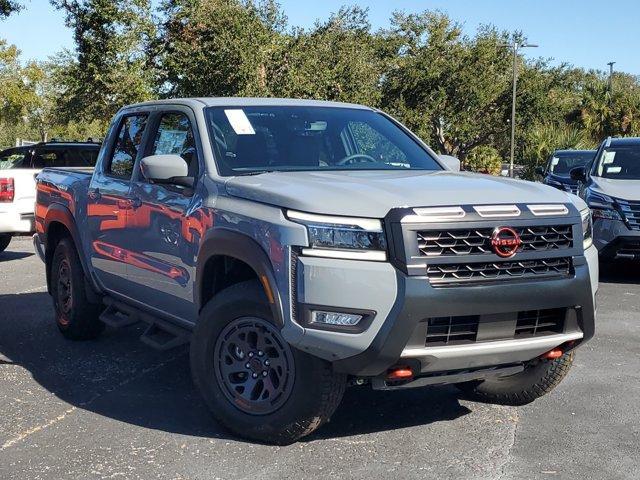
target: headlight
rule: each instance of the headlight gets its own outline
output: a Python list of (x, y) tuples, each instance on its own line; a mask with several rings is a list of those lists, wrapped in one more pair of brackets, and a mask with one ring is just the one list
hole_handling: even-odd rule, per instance
[(564, 188), (564, 185), (560, 182), (548, 178), (546, 179), (545, 179), (543, 183), (547, 184), (547, 185), (562, 189)]
[(334, 258), (386, 261), (387, 244), (381, 221), (377, 219), (356, 218), (310, 214), (296, 211), (287, 211), (287, 217), (295, 222), (303, 224), (307, 227), (310, 248), (303, 249), (304, 255)]
[(583, 234), (583, 247), (585, 250), (590, 247), (593, 243), (593, 227), (591, 213), (588, 208), (581, 211), (582, 228)]
[(622, 218), (618, 212), (614, 209), (613, 204), (614, 202), (612, 198), (606, 195), (588, 190), (586, 197), (586, 201), (589, 207), (592, 211), (592, 215), (593, 219), (605, 219), (622, 221)]

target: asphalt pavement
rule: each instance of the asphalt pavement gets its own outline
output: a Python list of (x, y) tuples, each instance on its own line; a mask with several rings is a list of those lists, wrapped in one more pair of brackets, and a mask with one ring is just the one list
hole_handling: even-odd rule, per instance
[(186, 348), (160, 353), (140, 343), (141, 326), (108, 331), (95, 342), (66, 342), (56, 330), (50, 298), (46, 292), (43, 263), (33, 254), (30, 238), (19, 238), (0, 257), (0, 479), (290, 479), (388, 479), (639, 479), (640, 471), (640, 264), (609, 267), (602, 274), (596, 337), (577, 352), (575, 365), (566, 380), (551, 394), (525, 407), (513, 408), (465, 401), (453, 387), (435, 387), (395, 392), (374, 392), (365, 387), (351, 388), (330, 423), (311, 436), (289, 447), (275, 447), (247, 442), (233, 437), (213, 421), (191, 382)]

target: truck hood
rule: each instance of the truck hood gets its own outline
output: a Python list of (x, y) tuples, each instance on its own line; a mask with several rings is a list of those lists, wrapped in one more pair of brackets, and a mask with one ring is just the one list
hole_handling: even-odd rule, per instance
[(570, 196), (559, 190), (541, 184), (486, 175), (440, 171), (436, 172), (414, 171), (333, 171), (329, 172), (272, 172), (251, 176), (233, 177), (226, 182), (226, 189), (229, 195), (300, 211), (315, 213), (376, 218), (383, 218), (392, 208), (478, 204), (552, 203), (566, 203), (571, 201)]
[(592, 182), (590, 188), (595, 191), (616, 198), (633, 201), (640, 201), (640, 180), (623, 180), (595, 177), (591, 177)]

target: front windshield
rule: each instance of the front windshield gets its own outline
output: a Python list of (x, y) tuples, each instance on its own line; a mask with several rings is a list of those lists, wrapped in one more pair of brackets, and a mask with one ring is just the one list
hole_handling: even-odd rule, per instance
[(574, 168), (584, 166), (594, 158), (596, 152), (571, 152), (569, 153), (557, 153), (553, 155), (549, 163), (548, 171), (556, 175), (561, 176), (569, 177), (570, 171)]
[(380, 170), (442, 170), (441, 166), (422, 147), (400, 128), (381, 114), (373, 111), (347, 108), (296, 106), (253, 106), (249, 107), (209, 107), (206, 112), (212, 144), (221, 174), (226, 176), (258, 173), (268, 171)]
[(597, 164), (594, 175), (599, 177), (624, 180), (636, 180), (640, 179), (640, 145), (630, 145), (626, 146), (608, 147), (602, 153)]
[(28, 167), (25, 163), (28, 153), (26, 150), (9, 149), (4, 151), (0, 152), (0, 170), (7, 169), (25, 168)]

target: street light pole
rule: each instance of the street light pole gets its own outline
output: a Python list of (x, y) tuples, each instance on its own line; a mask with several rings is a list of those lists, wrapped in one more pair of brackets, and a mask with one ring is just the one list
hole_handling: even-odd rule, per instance
[(613, 69), (613, 65), (617, 62), (612, 61), (607, 63), (609, 67), (609, 74), (608, 85), (610, 97), (610, 101), (611, 101), (612, 95), (612, 91), (613, 87), (612, 83)]
[(511, 46), (513, 51), (513, 75), (512, 98), (511, 127), (510, 164), (509, 176), (513, 178), (514, 174), (515, 139), (516, 117), (516, 98), (517, 90), (518, 68), (518, 50), (521, 48), (533, 48), (538, 47), (538, 45), (532, 44), (519, 44), (515, 39)]

